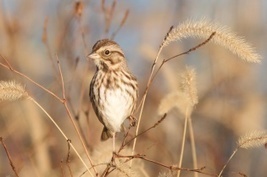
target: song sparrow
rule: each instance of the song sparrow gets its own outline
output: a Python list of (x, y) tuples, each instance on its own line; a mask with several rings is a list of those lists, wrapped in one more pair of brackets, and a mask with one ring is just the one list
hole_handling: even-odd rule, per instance
[(123, 52), (119, 45), (115, 42), (111, 40), (107, 39), (103, 39), (96, 42), (92, 49), (92, 53), (87, 57), (92, 58), (96, 66), (96, 71), (92, 79), (90, 86), (90, 91), (89, 96), (95, 112), (99, 120), (104, 126), (101, 137), (101, 141), (106, 140), (111, 137), (113, 137), (113, 150), (115, 150), (115, 133), (121, 131), (124, 120), (133, 114), (135, 108), (138, 95), (138, 87), (136, 78), (132, 75), (127, 66), (125, 57)]

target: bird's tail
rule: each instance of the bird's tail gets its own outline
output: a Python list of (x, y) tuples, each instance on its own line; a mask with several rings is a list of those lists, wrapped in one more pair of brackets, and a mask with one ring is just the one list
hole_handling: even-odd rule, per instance
[(112, 134), (112, 132), (105, 127), (104, 126), (101, 136), (101, 141), (104, 141), (108, 139), (113, 137)]

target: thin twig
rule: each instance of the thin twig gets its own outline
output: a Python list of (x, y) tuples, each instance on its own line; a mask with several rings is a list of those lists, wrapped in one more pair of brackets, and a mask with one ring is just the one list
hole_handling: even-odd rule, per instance
[[(152, 76), (153, 76), (156, 65), (157, 62), (161, 52), (164, 47), (162, 44), (159, 49), (155, 59), (152, 65), (151, 70), (146, 87), (145, 91), (143, 95), (143, 98), (141, 100), (140, 106), (141, 104), (138, 120), (137, 127), (135, 133), (135, 135), (137, 135), (139, 130), (141, 121), (144, 108), (144, 106), (148, 92), (150, 86), (153, 80), (152, 81)], [(132, 154), (133, 156), (136, 147), (137, 139), (136, 137), (134, 140), (134, 141), (132, 149)], [(168, 32), (167, 35), (169, 34), (172, 29), (172, 27), (171, 27)], [(129, 165), (132, 166), (132, 165), (133, 164)], [(165, 37), (166, 39), (166, 36)]]
[(58, 56), (56, 55), (57, 64), (60, 77), (62, 90), (62, 96), (64, 103), (66, 101), (66, 97), (65, 88), (64, 80), (61, 68), (60, 62)]
[(60, 169), (62, 176), (62, 177), (66, 177), (65, 176), (63, 165), (63, 161), (61, 159), (60, 164)]
[(191, 52), (196, 50), (201, 47), (207, 43), (213, 38), (216, 33), (217, 32), (213, 32), (209, 37), (208, 39), (207, 39), (203, 42), (199, 44), (194, 47), (193, 47), (186, 51), (179, 54), (178, 54), (166, 59), (163, 59), (162, 62), (157, 70), (154, 75), (152, 79), (152, 81), (153, 81), (160, 70), (165, 63), (171, 60), (176, 58), (177, 57), (188, 54)]
[(73, 177), (72, 171), (70, 167), (70, 145), (71, 141), (69, 138), (67, 141), (68, 145), (68, 149), (66, 161), (67, 166), (71, 177)]
[(16, 176), (17, 177), (19, 177), (18, 172), (17, 172), (14, 164), (13, 164), (11, 156), (4, 142), (2, 137), (0, 137), (0, 141), (4, 149), (9, 160), (10, 166), (11, 164), (12, 169), (14, 172)]
[(197, 172), (208, 176), (217, 177), (217, 175), (215, 174), (210, 173), (206, 172), (204, 172), (202, 171), (206, 168), (205, 166), (200, 168), (194, 169), (187, 168), (183, 168), (172, 165), (167, 165), (157, 161), (155, 161), (146, 157), (145, 155), (139, 154), (131, 155), (129, 156), (125, 155), (127, 156), (116, 154), (115, 155), (116, 157), (121, 158), (128, 158), (129, 160), (136, 159), (141, 159), (154, 164), (159, 166), (160, 167), (168, 168), (169, 170), (182, 171)]
[(147, 129), (137, 135), (137, 136), (141, 136), (143, 134), (156, 127), (164, 120), (165, 120), (166, 116), (167, 118), (167, 113), (166, 113), (161, 117), (162, 118), (158, 120), (154, 125)]
[[(29, 100), (33, 101), (33, 103), (35, 103), (46, 115), (52, 122), (60, 132), (67, 142), (69, 139), (58, 125), (54, 120), (42, 106), (35, 100), (31, 97), (28, 97)], [(93, 175), (86, 164), (83, 160), (78, 152), (71, 142), (69, 142), (70, 145), (78, 157), (85, 167), (92, 177), (93, 177)]]
[[(48, 24), (48, 17), (46, 17), (44, 21), (43, 29), (42, 40), (42, 41), (46, 48), (47, 52), (49, 56), (49, 59), (52, 65), (54, 73), (55, 71), (56, 73), (56, 66), (53, 60), (52, 52), (51, 51), (48, 40), (47, 28)], [(55, 78), (58, 79), (58, 78), (59, 77)]]
[[(22, 73), (14, 69), (4, 57), (0, 54), (0, 57), (4, 59), (7, 64), (7, 65), (4, 64), (0, 62), (0, 65), (7, 69), (8, 69), (17, 74), (25, 78), (48, 93), (55, 97), (57, 99), (62, 103), (63, 103), (68, 115), (68, 116), (71, 120), (72, 124), (73, 124), (76, 131), (85, 151), (88, 158), (92, 167), (93, 167), (93, 164), (88, 152), (88, 151), (80, 133), (72, 115), (69, 109), (68, 105), (66, 101), (66, 99), (62, 99), (52, 92), (33, 80), (29, 77)], [(92, 177), (93, 176), (86, 165), (85, 162), (84, 164), (87, 168), (87, 169), (90, 173)], [(98, 175), (95, 169), (96, 168), (93, 168), (94, 172), (95, 172), (96, 176)], [(32, 100), (40, 107), (40, 106), (33, 98)], [(65, 98), (65, 88), (64, 91), (62, 94), (64, 94), (63, 98)], [(60, 83), (62, 84), (62, 90), (63, 90), (64, 83)], [(60, 80), (64, 82), (63, 77)], [(62, 76), (62, 74), (63, 73), (60, 73), (60, 76)], [(44, 111), (45, 111), (43, 108), (41, 109)], [(61, 72), (61, 70), (60, 68), (60, 70), (59, 72)], [(64, 137), (67, 139), (69, 138)], [(77, 154), (78, 156), (78, 151)], [(61, 133), (63, 133), (62, 131)]]
[(82, 145), (84, 149), (88, 159), (89, 159), (90, 164), (93, 168), (93, 169), (95, 173), (97, 177), (98, 175), (98, 174), (96, 170), (93, 166), (93, 164), (92, 159), (91, 159), (85, 143), (83, 138), (75, 121), (73, 117), (72, 113), (71, 113), (67, 103), (66, 97), (65, 86), (62, 72), (60, 64), (58, 58), (57, 60), (59, 73), (61, 80), (62, 91), (63, 99), (64, 100), (63, 104), (67, 112), (67, 114), (71, 121), (78, 136), (80, 141), (81, 141)]
[(221, 170), (219, 174), (218, 176), (217, 174), (217, 177), (221, 177), (222, 174), (226, 167), (234, 156), (237, 152), (239, 148), (238, 146), (231, 155)]
[[(130, 129), (131, 129), (131, 126), (129, 126), (125, 134), (124, 135), (122, 143), (118, 151), (119, 154), (120, 152), (126, 145), (126, 138), (128, 137)], [(127, 143), (128, 145), (128, 142)]]
[(121, 22), (118, 28), (112, 33), (111, 37), (112, 41), (123, 26), (125, 23), (128, 17), (129, 13), (129, 9), (127, 9)]
[(67, 102), (65, 102), (64, 105), (67, 112), (69, 118), (70, 118), (75, 130), (78, 135), (79, 139), (80, 140), (85, 151), (86, 155), (89, 160), (90, 164), (92, 167), (94, 171), (96, 176), (98, 176), (98, 174), (95, 168), (94, 167), (92, 160), (90, 157), (89, 153), (87, 149), (86, 145), (80, 132), (77, 125), (76, 124), (74, 119), (69, 109)]
[[(82, 107), (82, 103), (85, 93), (86, 88), (85, 84), (87, 79), (87, 77), (83, 77), (81, 84), (81, 88), (79, 94), (78, 105), (76, 107), (79, 109), (75, 111), (75, 115), (78, 115), (81, 111)], [(77, 19), (79, 24), (80, 34), (81, 32), (81, 38), (84, 45), (84, 56), (87, 56), (88, 54), (88, 47), (86, 42), (84, 29), (82, 25), (82, 14), (84, 13), (78, 13), (81, 15), (77, 15)], [(88, 76), (88, 66), (89, 62), (87, 62), (86, 65), (86, 67), (84, 67), (84, 71), (82, 75), (84, 76)], [(82, 2), (79, 2), (79, 4), (77, 4), (78, 2), (76, 3), (76, 7), (75, 9), (81, 9), (80, 5), (81, 6), (83, 6)], [(78, 71), (77, 69), (78, 61), (79, 61), (77, 58), (75, 65), (74, 71)], [(83, 132), (82, 133), (85, 140), (87, 140), (86, 139)], [(75, 119), (77, 120), (78, 123), (79, 121), (79, 119)], [(87, 146), (88, 146), (88, 142), (86, 141)], [(78, 116), (76, 117), (79, 118)], [(82, 10), (79, 10), (80, 11)], [(82, 129), (81, 130), (82, 132)]]
[(6, 58), (4, 57), (0, 54), (0, 57), (5, 60), (6, 64), (4, 64), (0, 62), (0, 65), (5, 68), (8, 69), (13, 72), (25, 78), (32, 83), (40, 88), (54, 97), (62, 103), (63, 102), (61, 98), (51, 91), (44, 87), (40, 84), (34, 81), (34, 80), (22, 73), (13, 68)]
[(116, 155), (114, 152), (113, 155), (110, 161), (111, 162), (107, 164), (107, 166), (103, 172), (100, 177), (105, 177), (109, 175), (111, 173), (116, 169), (116, 165), (114, 165), (115, 157), (116, 159)]
[[(247, 143), (247, 141), (244, 141), (244, 142), (238, 145), (233, 152), (227, 161), (222, 168), (218, 176), (219, 177), (221, 177), (223, 173), (223, 172), (234, 156), (243, 145)], [(253, 140), (254, 139), (255, 140), (256, 139), (260, 139), (258, 137), (247, 140), (249, 141)]]
[(208, 39), (207, 39), (203, 42), (199, 44), (192, 48), (191, 48), (187, 51), (180, 54), (174, 56), (167, 59), (166, 58), (164, 62), (167, 62), (177, 57), (182, 55), (189, 54), (191, 52), (196, 50), (206, 44), (213, 38), (216, 33), (217, 32), (212, 32)]
[(136, 135), (131, 139), (122, 145), (122, 147), (124, 147), (134, 140), (135, 139), (140, 136), (152, 129), (159, 125), (164, 119), (165, 121), (166, 116), (167, 118), (167, 113), (165, 113), (157, 122), (147, 129), (137, 135)]
[[(173, 27), (171, 27), (165, 37), (159, 49), (155, 59), (152, 65), (151, 70), (149, 77), (144, 94), (141, 100), (140, 107), (140, 111), (137, 126), (136, 130), (135, 135), (137, 135), (140, 127), (140, 124), (143, 112), (144, 106), (148, 92), (149, 88), (155, 77), (161, 68), (164, 64), (165, 63), (176, 57), (187, 54), (206, 44), (206, 43), (210, 41), (215, 34), (215, 32), (212, 33), (208, 39), (196, 46), (183, 53), (179, 54), (167, 59), (164, 59), (155, 74), (154, 73), (156, 64), (158, 60), (159, 56), (161, 52), (164, 47), (163, 44), (167, 37), (170, 33), (172, 31)], [(132, 150), (132, 154), (133, 156), (134, 152), (136, 146), (137, 138), (135, 138), (134, 141)]]

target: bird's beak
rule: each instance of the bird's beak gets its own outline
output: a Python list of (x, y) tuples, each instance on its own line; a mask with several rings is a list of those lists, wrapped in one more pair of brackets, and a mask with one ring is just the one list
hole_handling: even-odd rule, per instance
[(99, 58), (99, 54), (98, 54), (94, 52), (90, 53), (87, 57), (87, 58), (91, 59), (95, 60), (93, 59), (98, 59)]

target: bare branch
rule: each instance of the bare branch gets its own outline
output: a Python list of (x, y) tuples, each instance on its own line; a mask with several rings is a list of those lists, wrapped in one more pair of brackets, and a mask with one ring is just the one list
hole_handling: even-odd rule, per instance
[(13, 72), (21, 76), (29, 81), (40, 88), (54, 97), (62, 103), (63, 103), (63, 100), (61, 98), (51, 91), (44, 87), (40, 84), (34, 81), (34, 80), (22, 73), (13, 68), (11, 64), (9, 63), (7, 59), (0, 54), (0, 57), (5, 60), (5, 62), (8, 64), (4, 64), (0, 62), (0, 65), (5, 68), (8, 69)]
[(70, 145), (71, 141), (69, 138), (67, 141), (68, 145), (68, 149), (66, 161), (67, 166), (71, 177), (73, 177), (72, 171), (70, 167)]
[(11, 164), (12, 169), (14, 172), (16, 176), (17, 177), (19, 177), (18, 172), (16, 170), (14, 163), (13, 164), (12, 159), (8, 150), (4, 142), (2, 137), (0, 137), (0, 141), (4, 149), (9, 160), (10, 166)]
[(194, 47), (193, 47), (186, 51), (182, 53), (178, 54), (166, 59), (163, 59), (162, 62), (157, 70), (154, 75), (152, 79), (152, 81), (153, 81), (158, 73), (165, 63), (177, 57), (188, 54), (191, 52), (196, 50), (209, 42), (213, 37), (216, 33), (217, 32), (213, 32), (209, 37), (208, 39), (207, 39), (203, 42), (199, 44)]
[(114, 39), (117, 34), (123, 26), (125, 23), (128, 17), (129, 13), (129, 9), (128, 8), (124, 14), (124, 16), (119, 26), (116, 31), (113, 32), (111, 36), (111, 39)]

